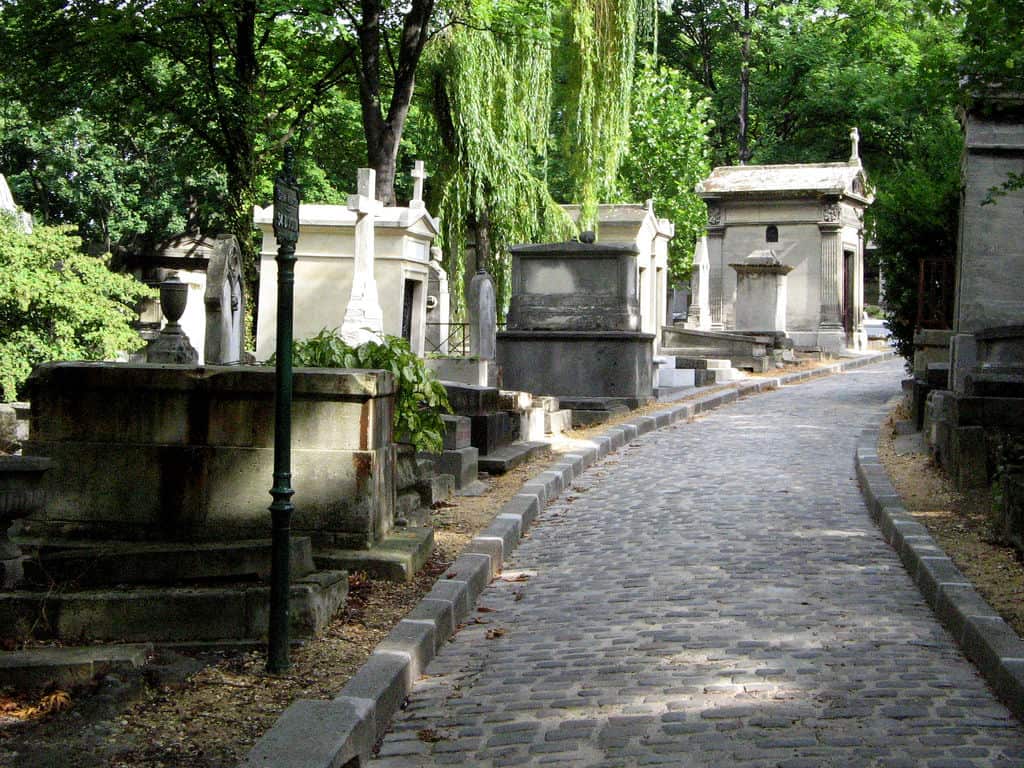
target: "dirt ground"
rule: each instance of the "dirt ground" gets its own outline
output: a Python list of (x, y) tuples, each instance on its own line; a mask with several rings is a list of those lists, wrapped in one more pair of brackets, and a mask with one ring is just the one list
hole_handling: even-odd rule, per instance
[[(368, 580), (359, 574), (351, 575), (347, 605), (320, 637), (292, 650), (292, 669), (280, 677), (265, 673), (263, 651), (195, 656), (163, 653), (145, 673), (133, 676), (109, 676), (86, 688), (26, 699), (0, 693), (0, 768), (236, 768), (256, 740), (295, 698), (333, 698), (395, 623), (413, 607), (476, 533), (487, 526), (503, 503), (551, 460), (539, 457), (504, 476), (488, 479), (489, 491), (480, 497), (458, 497), (434, 512), (435, 549), (429, 563), (412, 583), (400, 584)], [(882, 445), (883, 459), (910, 508), (919, 510), (928, 524), (937, 526), (936, 538), (1020, 633), (1024, 627), (1024, 569), (1011, 553), (987, 539), (982, 503), (966, 505), (943, 486), (935, 471), (912, 457), (897, 456)], [(576, 441), (604, 432), (607, 425), (569, 432), (554, 447), (555, 452), (572, 451)], [(621, 417), (618, 421), (665, 407), (662, 402)], [(690, 397), (704, 396), (715, 388), (704, 388)], [(892, 432), (883, 429), (883, 445)]]
[(879, 454), (893, 484), (908, 511), (926, 526), (938, 545), (942, 548), (986, 600), (1014, 629), (1020, 636), (1024, 637), (1024, 563), (1015, 549), (1001, 543), (995, 533), (990, 512), (992, 503), (991, 495), (986, 488), (959, 494), (948, 479), (926, 454), (914, 452), (898, 452), (894, 442), (896, 422), (909, 416), (901, 404), (891, 413), (880, 431)]

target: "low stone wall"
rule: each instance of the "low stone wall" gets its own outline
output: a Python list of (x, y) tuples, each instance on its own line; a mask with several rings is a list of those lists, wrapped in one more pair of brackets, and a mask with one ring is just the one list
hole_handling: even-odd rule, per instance
[[(128, 540), (191, 540), (224, 541), (269, 536), (273, 463), (275, 371), (261, 366), (208, 367), (97, 363), (53, 363), (40, 366), (29, 381), (32, 405), (31, 432), (23, 453), (51, 457), (57, 464), (45, 479), (52, 498), (45, 511), (25, 521), (23, 536)], [(293, 530), (320, 545), (367, 548), (389, 531), (394, 517), (394, 449), (391, 438), (394, 383), (389, 372), (326, 369), (295, 370), (292, 439)]]

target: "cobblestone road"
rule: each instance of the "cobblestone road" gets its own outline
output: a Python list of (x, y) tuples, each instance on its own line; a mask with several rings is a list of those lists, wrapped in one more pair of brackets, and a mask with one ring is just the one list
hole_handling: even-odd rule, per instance
[(892, 362), (743, 400), (696, 421), (650, 433), (589, 470), (545, 512), (500, 579), (483, 592), (477, 621), (459, 632), (430, 667), (372, 765), (379, 768), (460, 764), (467, 766), (778, 766), (782, 768), (1024, 766), (1024, 732), (946, 635), (869, 519), (853, 477), (854, 438), (898, 390), (902, 362)]

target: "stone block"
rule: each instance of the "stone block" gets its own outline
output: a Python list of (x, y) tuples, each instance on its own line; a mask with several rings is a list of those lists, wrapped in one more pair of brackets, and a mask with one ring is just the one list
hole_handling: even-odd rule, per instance
[(503, 390), (499, 392), (498, 405), (498, 410), (509, 411), (524, 411), (536, 406), (540, 406), (541, 402), (534, 402), (544, 398), (535, 398), (533, 394), (529, 392), (510, 390)]
[(473, 554), (485, 556), (489, 559), (489, 579), (494, 579), (501, 573), (505, 549), (503, 538), (499, 536), (478, 535), (473, 538), (462, 552), (466, 554)]
[(453, 476), (456, 488), (463, 488), (476, 481), (478, 477), (478, 467), (479, 453), (477, 448), (472, 446), (453, 450), (445, 450), (441, 455), (438, 466), (440, 473)]
[(412, 662), (407, 656), (397, 653), (380, 653), (374, 652), (348, 681), (335, 701), (353, 700), (363, 700), (372, 706), (367, 709), (372, 712), (374, 741), (382, 736), (386, 732), (392, 716), (400, 707), (411, 687), (409, 671)]
[(428, 597), (420, 600), (414, 608), (406, 615), (405, 620), (415, 622), (427, 622), (433, 626), (435, 646), (434, 652), (437, 653), (454, 633), (456, 622), (453, 602), (446, 600), (441, 600)]
[(521, 533), (526, 531), (536, 518), (544, 502), (537, 495), (520, 492), (500, 508), (498, 516), (507, 515), (518, 517), (522, 522)]
[(544, 430), (545, 434), (557, 435), (572, 428), (572, 419), (573, 411), (566, 409), (552, 411), (544, 410)]
[(356, 759), (361, 766), (369, 762), (376, 737), (374, 709), (370, 701), (346, 697), (340, 697), (332, 701), (316, 700), (299, 700), (290, 705), (269, 730), (256, 742), (240, 768), (335, 768), (349, 765)]
[(467, 553), (459, 556), (442, 577), (450, 581), (463, 582), (467, 584), (471, 605), (475, 603), (480, 594), (491, 580), (491, 561), (489, 556), (471, 553)]
[(547, 431), (546, 426), (547, 417), (551, 415), (546, 413), (543, 408), (537, 407), (532, 407), (519, 413), (519, 439), (525, 441), (542, 441)]
[(517, 466), (534, 457), (550, 450), (550, 445), (545, 442), (530, 441), (532, 442), (517, 441), (497, 448), (486, 456), (480, 457), (479, 462), (480, 470), (493, 475), (506, 473)]
[(0, 687), (12, 687), (22, 691), (54, 687), (66, 689), (76, 686), (88, 684), (98, 675), (144, 667), (154, 648), (150, 643), (76, 647), (34, 648), (17, 651), (10, 651), (0, 654)]
[(436, 582), (425, 599), (438, 601), (450, 604), (452, 608), (453, 620), (457, 624), (463, 620), (471, 612), (475, 599), (470, 596), (469, 586), (466, 581), (442, 580)]
[(477, 448), (481, 456), (485, 456), (512, 441), (512, 432), (510, 416), (507, 412), (499, 411), (482, 414), (476, 414), (471, 417), (471, 437), (472, 445)]
[(444, 384), (453, 413), (466, 416), (473, 416), (498, 410), (499, 389), (498, 388), (460, 384), (451, 382), (441, 382)]
[(509, 556), (518, 544), (524, 529), (523, 522), (520, 516), (506, 513), (497, 515), (490, 525), (479, 534), (477, 538), (488, 540), (497, 540), (501, 542), (501, 557), (502, 561)]
[(398, 622), (374, 650), (374, 654), (395, 654), (407, 657), (409, 661), (407, 685), (409, 690), (418, 678), (422, 675), (430, 661), (434, 656), (436, 640), (434, 623), (404, 619)]
[(444, 423), (445, 431), (443, 437), (443, 450), (455, 450), (467, 447), (471, 444), (471, 421), (468, 417), (455, 414), (443, 414), (442, 419)]

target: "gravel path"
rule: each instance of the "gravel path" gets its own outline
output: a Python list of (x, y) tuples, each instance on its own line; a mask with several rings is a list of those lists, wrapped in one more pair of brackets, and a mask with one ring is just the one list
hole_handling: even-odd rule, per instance
[(699, 420), (650, 433), (589, 470), (544, 513), (499, 580), (484, 590), (476, 622), (465, 627), (433, 662), (384, 742), (374, 768), (461, 764), (465, 766), (703, 766), (947, 768), (1024, 765), (1024, 729), (996, 700), (935, 619), (868, 517), (853, 474), (854, 441), (860, 429), (879, 419), (879, 408), (897, 392), (903, 363), (897, 360), (743, 400)]

